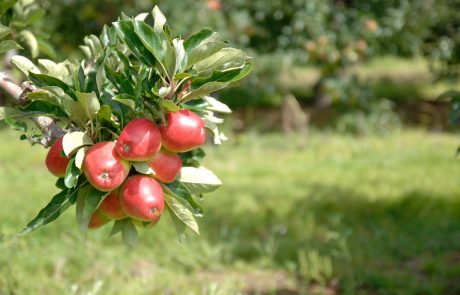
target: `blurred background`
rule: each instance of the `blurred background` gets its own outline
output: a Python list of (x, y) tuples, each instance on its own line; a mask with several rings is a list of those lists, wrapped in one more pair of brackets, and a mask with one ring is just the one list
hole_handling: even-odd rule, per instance
[[(205, 27), (214, 29), (233, 45), (248, 51), (253, 58), (254, 72), (238, 86), (216, 94), (235, 111), (227, 119), (226, 131), (231, 139), (218, 148), (208, 144), (206, 164), (224, 181), (223, 187), (203, 200), (205, 218), (200, 220), (201, 237), (190, 236), (182, 245), (177, 241), (171, 221), (166, 216), (155, 229), (141, 231), (140, 246), (128, 250), (118, 238), (108, 238), (108, 227), (84, 237), (78, 230), (73, 212), (67, 212), (60, 220), (25, 238), (10, 239), (54, 194), (54, 181), (44, 166), (45, 150), (17, 140), (17, 133), (6, 128), (0, 130), (0, 272), (0, 294), (449, 294), (460, 294), (460, 164), (455, 154), (460, 143), (457, 125), (460, 120), (459, 90), (460, 38), (460, 2), (456, 0), (366, 1), (340, 0), (184, 0), (180, 1), (116, 0), (39, 0), (30, 2), (29, 25), (37, 37), (41, 57), (58, 60), (83, 58), (78, 48), (86, 34), (100, 34), (104, 25), (116, 20), (121, 12), (133, 16), (159, 5), (175, 34), (185, 37)], [(26, 43), (24, 55), (34, 55)]]

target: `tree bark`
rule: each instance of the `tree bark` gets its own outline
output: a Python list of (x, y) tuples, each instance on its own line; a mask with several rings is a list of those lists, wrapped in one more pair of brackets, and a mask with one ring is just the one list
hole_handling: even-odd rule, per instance
[[(44, 116), (34, 116), (30, 118), (37, 126), (41, 131), (44, 138), (40, 144), (46, 147), (50, 146), (54, 141), (64, 135), (64, 131), (59, 127), (57, 125), (52, 118)], [(35, 88), (29, 84), (23, 84), (23, 87), (19, 86), (8, 77), (4, 72), (0, 72), (0, 89), (1, 89), (14, 100), (15, 103), (21, 105), (27, 103), (26, 93), (35, 90)]]

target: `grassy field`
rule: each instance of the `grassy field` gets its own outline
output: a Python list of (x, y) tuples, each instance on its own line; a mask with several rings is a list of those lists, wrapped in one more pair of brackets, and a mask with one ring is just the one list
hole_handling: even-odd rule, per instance
[(127, 249), (118, 238), (108, 238), (109, 227), (89, 232), (86, 238), (77, 229), (73, 208), (56, 222), (37, 232), (22, 238), (11, 238), (48, 200), (55, 191), (52, 178), (43, 166), (45, 150), (17, 140), (17, 134), (5, 130), (0, 132), (0, 294), (278, 294), (460, 294), (460, 160), (453, 155), (460, 144), (459, 135), (425, 133), (421, 131), (399, 131), (386, 136), (355, 137), (312, 132), (304, 149), (297, 146), (298, 138), (275, 135), (246, 134), (235, 137), (221, 148), (207, 147), (209, 156), (206, 164), (220, 176), (224, 183), (223, 187), (203, 200), (207, 217), (200, 221), (202, 234), (199, 238), (190, 234), (183, 244), (177, 242), (170, 218), (166, 215), (155, 229), (141, 231), (139, 247)]

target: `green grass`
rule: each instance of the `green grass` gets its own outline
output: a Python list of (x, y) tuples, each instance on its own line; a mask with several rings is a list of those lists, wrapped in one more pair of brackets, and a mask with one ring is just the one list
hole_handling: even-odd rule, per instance
[(155, 229), (141, 231), (139, 247), (127, 250), (118, 237), (108, 239), (109, 227), (89, 232), (86, 238), (77, 229), (73, 208), (56, 222), (24, 238), (10, 238), (44, 205), (55, 191), (52, 178), (42, 165), (46, 150), (17, 141), (17, 134), (5, 130), (0, 132), (0, 283), (0, 294), (313, 294), (460, 294), (460, 160), (453, 155), (460, 142), (457, 135), (427, 133), (422, 131), (403, 131), (384, 136), (357, 137), (312, 132), (303, 150), (296, 145), (300, 138), (277, 135), (244, 134), (234, 138), (220, 148), (206, 147), (208, 154), (206, 165), (217, 173), (224, 182), (223, 187), (202, 201), (207, 215), (200, 223), (202, 235), (198, 238), (190, 234), (185, 243), (179, 244), (168, 216), (164, 217)]

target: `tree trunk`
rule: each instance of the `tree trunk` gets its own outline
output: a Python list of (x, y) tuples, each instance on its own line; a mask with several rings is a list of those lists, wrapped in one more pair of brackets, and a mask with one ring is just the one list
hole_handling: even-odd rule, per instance
[(299, 144), (302, 148), (305, 144), (305, 141), (308, 133), (308, 129), (309, 121), (310, 116), (302, 110), (301, 106), (297, 100), (291, 93), (285, 96), (282, 108), (282, 124), (283, 132), (286, 134), (292, 133), (294, 131), (298, 132), (300, 136), (300, 142)]

